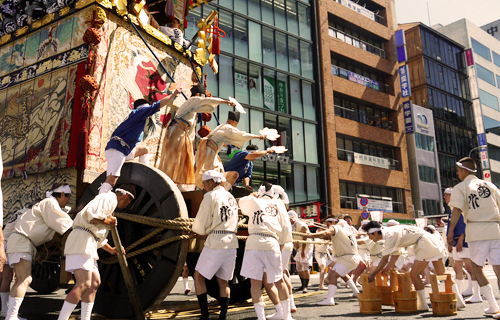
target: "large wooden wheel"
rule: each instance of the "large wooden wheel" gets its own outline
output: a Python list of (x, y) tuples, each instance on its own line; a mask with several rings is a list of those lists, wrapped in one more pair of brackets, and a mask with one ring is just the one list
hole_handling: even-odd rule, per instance
[[(131, 162), (124, 164), (117, 186), (123, 183), (130, 183), (136, 185), (137, 197), (123, 212), (139, 216), (170, 220), (177, 218), (188, 218), (186, 205), (180, 192), (168, 176), (159, 170), (139, 163)], [(128, 265), (136, 286), (143, 310), (146, 311), (158, 303), (162, 302), (174, 286), (182, 271), (188, 250), (189, 240), (182, 240), (173, 242), (159, 248), (149, 251), (128, 259)], [(99, 261), (99, 268), (101, 283), (96, 296), (94, 311), (110, 318), (126, 318), (134, 315), (120, 267), (118, 263), (109, 264)], [(124, 248), (158, 229), (149, 225), (119, 219), (117, 229)], [(137, 247), (133, 251), (140, 249), (167, 239), (182, 235), (182, 231), (165, 229)], [(99, 186), (105, 181), (105, 172), (91, 184), (80, 200), (80, 203), (87, 203), (97, 195)], [(111, 256), (101, 249), (99, 253), (102, 261), (106, 261)], [(110, 245), (114, 246), (111, 233), (108, 238)]]

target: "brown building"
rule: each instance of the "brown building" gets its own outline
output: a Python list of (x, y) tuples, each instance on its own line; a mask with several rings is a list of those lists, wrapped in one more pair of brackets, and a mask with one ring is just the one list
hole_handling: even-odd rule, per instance
[(363, 210), (358, 210), (359, 199), (367, 197), (375, 206), (392, 208), (393, 213), (386, 213), (383, 218), (414, 219), (413, 214), (407, 151), (399, 78), (397, 74), (397, 59), (394, 52), (394, 33), (397, 28), (395, 15), (394, 0), (361, 0), (356, 3), (346, 0), (319, 0), (317, 5), (322, 78), (326, 148), (327, 179), (329, 194), (330, 214), (352, 215), (356, 224)]

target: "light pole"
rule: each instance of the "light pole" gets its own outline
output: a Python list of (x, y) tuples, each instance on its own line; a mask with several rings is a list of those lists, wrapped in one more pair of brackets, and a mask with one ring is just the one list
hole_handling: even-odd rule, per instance
[(469, 156), (471, 159), (471, 154), (474, 150), (479, 149), (479, 145), (478, 147), (476, 147), (470, 150), (469, 152)]

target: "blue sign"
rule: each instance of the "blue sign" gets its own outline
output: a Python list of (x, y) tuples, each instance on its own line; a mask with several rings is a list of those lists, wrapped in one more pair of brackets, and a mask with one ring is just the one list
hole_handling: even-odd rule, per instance
[(405, 126), (406, 132), (407, 134), (412, 133), (414, 133), (413, 119), (412, 114), (412, 105), (411, 101), (407, 101), (403, 102), (403, 107)]
[(403, 98), (405, 98), (411, 96), (411, 90), (409, 74), (409, 69), (408, 65), (404, 65), (404, 66), (399, 67), (399, 72), (401, 88), (401, 93)]
[(486, 138), (485, 133), (480, 133), (479, 135), (478, 133), (478, 138), (479, 146), (487, 146)]
[(368, 199), (366, 198), (361, 198), (360, 200), (360, 204), (363, 206), (367, 206), (368, 204)]
[(350, 71), (348, 71), (348, 78), (349, 80), (373, 89), (380, 91), (380, 83), (376, 81), (358, 74)]
[(395, 32), (396, 46), (397, 52), (398, 62), (405, 62), (407, 59), (406, 43), (404, 34), (404, 30), (400, 29)]
[(369, 217), (369, 213), (368, 211), (364, 211), (361, 213), (361, 217), (364, 219), (367, 219)]

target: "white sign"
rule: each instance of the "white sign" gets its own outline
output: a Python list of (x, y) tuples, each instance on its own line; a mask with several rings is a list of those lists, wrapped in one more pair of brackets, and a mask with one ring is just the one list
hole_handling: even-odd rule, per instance
[[(380, 211), (392, 213), (393, 211), (392, 201), (370, 199), (369, 197), (367, 208), (368, 206), (368, 211)], [(358, 210), (363, 210), (365, 206), (362, 206), (360, 202), (361, 198), (357, 197), (357, 204)]]
[(370, 18), (371, 20), (375, 20), (375, 14), (371, 11), (356, 3), (349, 0), (342, 0), (341, 4), (357, 12), (366, 17)]
[(487, 148), (488, 147), (483, 146), (479, 148), (480, 152), (481, 161), (481, 165), (483, 170), (489, 169), (488, 153)]
[(354, 152), (354, 162), (360, 164), (372, 166), (382, 168), (388, 169), (390, 168), (390, 164), (388, 159), (358, 153)]

